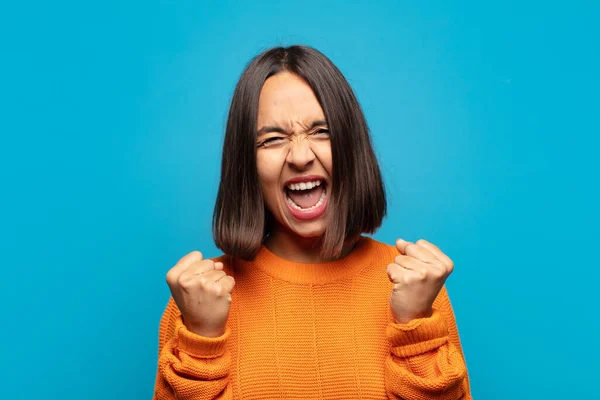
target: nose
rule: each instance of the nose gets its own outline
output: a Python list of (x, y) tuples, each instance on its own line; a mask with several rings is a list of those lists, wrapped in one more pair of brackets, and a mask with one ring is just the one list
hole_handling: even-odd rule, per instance
[(303, 170), (310, 166), (316, 157), (310, 146), (310, 141), (305, 138), (297, 137), (291, 144), (287, 155), (286, 162), (293, 168), (297, 170)]

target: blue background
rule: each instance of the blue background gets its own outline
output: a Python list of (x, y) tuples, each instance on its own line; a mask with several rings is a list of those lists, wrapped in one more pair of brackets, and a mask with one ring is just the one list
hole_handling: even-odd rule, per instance
[(169, 294), (164, 274), (183, 255), (197, 248), (209, 256), (219, 255), (210, 237), (210, 223), (219, 175), (221, 142), (229, 103), (236, 80), (250, 57), (271, 46), (304, 43), (320, 49), (337, 64), (354, 88), (366, 114), (389, 192), (389, 215), (375, 238), (392, 244), (399, 235), (411, 241), (423, 237), (440, 246), (455, 262), (457, 268), (447, 283), (455, 309), (475, 399), (540, 399), (591, 398), (597, 395), (599, 322), (596, 308), (599, 261), (598, 174), (600, 8), (592, 2), (377, 2), (232, 2), (41, 2), (0, 6), (0, 170), (1, 322), (0, 332), (2, 397), (13, 399), (150, 399), (156, 372), (158, 323)]

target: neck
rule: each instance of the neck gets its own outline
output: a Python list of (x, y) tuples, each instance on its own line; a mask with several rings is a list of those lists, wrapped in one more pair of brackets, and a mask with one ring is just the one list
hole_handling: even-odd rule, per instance
[(350, 253), (354, 246), (355, 242), (348, 242), (344, 244), (342, 254), (338, 257), (334, 259), (325, 259), (321, 254), (322, 240), (322, 236), (311, 238), (302, 237), (290, 231), (277, 226), (273, 228), (268, 238), (265, 239), (264, 244), (273, 254), (290, 261), (302, 263), (317, 263), (337, 260), (344, 257)]

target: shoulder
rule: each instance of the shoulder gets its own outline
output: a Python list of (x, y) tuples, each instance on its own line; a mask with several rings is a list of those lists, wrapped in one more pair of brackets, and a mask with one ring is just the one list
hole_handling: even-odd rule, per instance
[(389, 262), (392, 262), (395, 257), (400, 253), (395, 246), (375, 239), (367, 236), (362, 236), (357, 246), (357, 250), (368, 252), (371, 256), (376, 257), (384, 257), (385, 259), (389, 259)]

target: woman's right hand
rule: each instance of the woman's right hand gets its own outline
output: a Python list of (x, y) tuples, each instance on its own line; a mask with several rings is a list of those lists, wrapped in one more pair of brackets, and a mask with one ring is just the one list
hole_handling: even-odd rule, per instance
[(203, 260), (202, 252), (193, 251), (179, 260), (177, 264), (167, 273), (166, 279), (173, 298), (183, 317), (183, 321), (187, 329), (196, 334), (206, 337), (218, 337), (224, 333), (231, 303), (231, 293), (235, 283), (234, 279), (223, 271), (223, 263), (210, 260)]

